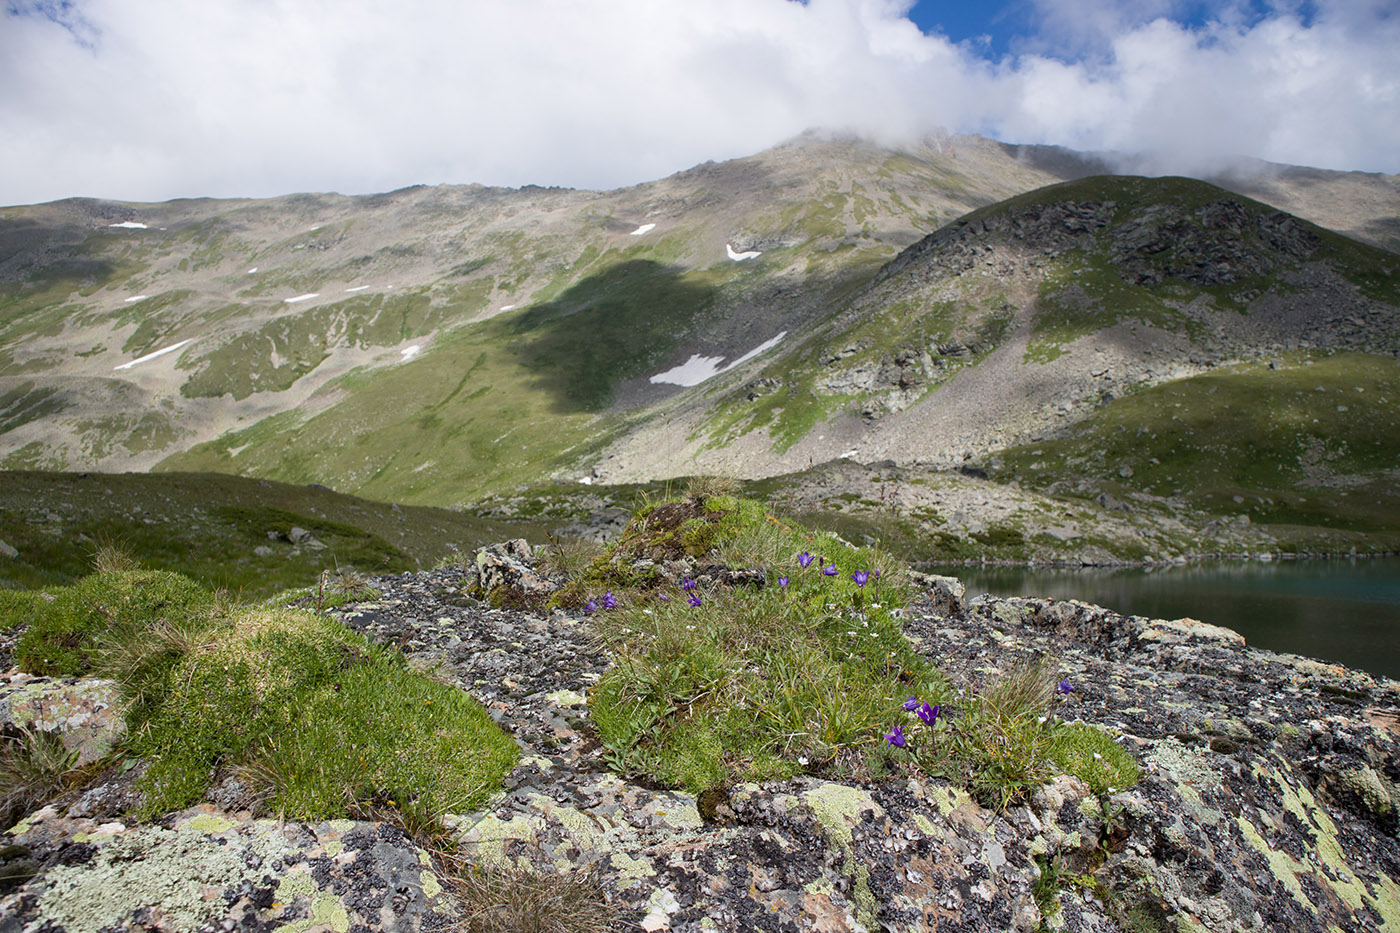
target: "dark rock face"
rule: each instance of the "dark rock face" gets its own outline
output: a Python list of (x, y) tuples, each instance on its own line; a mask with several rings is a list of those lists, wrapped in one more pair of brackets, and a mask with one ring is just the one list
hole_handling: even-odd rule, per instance
[(942, 272), (962, 273), (986, 261), (1003, 261), (995, 247), (1000, 241), (1020, 244), (1049, 259), (1069, 250), (1104, 250), (1125, 281), (1137, 285), (1158, 285), (1169, 277), (1200, 286), (1227, 285), (1272, 272), (1279, 260), (1307, 260), (1321, 245), (1321, 239), (1298, 219), (1280, 212), (1259, 212), (1231, 199), (1221, 199), (1193, 211), (1169, 204), (1150, 204), (1122, 216), (1115, 201), (1063, 202), (1014, 207), (990, 216), (950, 224), (902, 252), (879, 275), (886, 279), (928, 256)]
[[(1097, 797), (1077, 779), (1061, 775), (1002, 812), (987, 811), (961, 789), (908, 769), (869, 783), (813, 773), (785, 782), (719, 788), (698, 798), (637, 783), (610, 772), (591, 736), (585, 699), (609, 661), (578, 615), (495, 609), (467, 600), (462, 571), (443, 570), (378, 579), (380, 598), (339, 612), (346, 624), (404, 649), (480, 699), (525, 750), (503, 793), (482, 810), (448, 817), (460, 853), (470, 860), (557, 872), (596, 870), (622, 924), (646, 930), (1037, 930), (1043, 925), (1070, 930), (1372, 930), (1400, 923), (1400, 845), (1396, 839), (1396, 804), (1400, 796), (1400, 686), (1332, 665), (1252, 650), (1235, 633), (1196, 622), (1135, 619), (1073, 601), (968, 598), (954, 579), (916, 577), (926, 594), (904, 613), (906, 635), (963, 686), (973, 686), (1028, 657), (1050, 657), (1073, 687), (1056, 712), (1111, 730), (1144, 768), (1141, 783)], [(0, 902), (0, 929), (174, 929), (223, 928), (431, 929), (443, 922), (451, 903), (416, 848), (393, 826), (365, 823), (275, 824), (205, 806), (152, 827), (100, 824), (65, 811), (61, 802), (23, 820), (5, 839), (23, 871), (38, 871)], [(132, 894), (128, 906), (73, 918), (66, 904), (84, 903), (104, 883), (130, 893), (132, 881), (108, 882), (107, 867), (134, 845), (148, 862), (221, 893), (192, 919), (153, 895)], [(528, 568), (527, 556), (498, 554)]]

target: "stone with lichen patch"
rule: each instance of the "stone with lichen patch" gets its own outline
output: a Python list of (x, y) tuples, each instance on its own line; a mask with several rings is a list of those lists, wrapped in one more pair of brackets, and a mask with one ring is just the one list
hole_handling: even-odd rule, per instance
[(76, 765), (85, 765), (106, 756), (125, 732), (120, 696), (117, 684), (111, 681), (89, 678), (74, 682), (12, 671), (0, 677), (0, 727), (12, 724), (59, 734), (66, 749), (77, 753)]
[(13, 843), (29, 850), (42, 865), (38, 875), (0, 902), (0, 914), (29, 929), (38, 924), (72, 933), (127, 930), (191, 931), (231, 921), (242, 929), (347, 932), (352, 925), (411, 933), (443, 927), (454, 908), (430, 869), (424, 866), (420, 850), (398, 829), (381, 824), (346, 821), (308, 824), (236, 818), (204, 805), (177, 815), (166, 825), (125, 826), (64, 817), (51, 807), (40, 811), (10, 832)]

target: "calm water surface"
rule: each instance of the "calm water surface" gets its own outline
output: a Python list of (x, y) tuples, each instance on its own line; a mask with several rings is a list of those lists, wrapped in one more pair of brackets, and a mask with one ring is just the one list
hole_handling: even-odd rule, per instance
[(1079, 599), (1127, 614), (1169, 619), (1188, 617), (1240, 631), (1249, 645), (1339, 662), (1376, 674), (1400, 679), (1400, 558), (1220, 563), (1154, 569), (1053, 570), (1016, 568), (946, 568), (934, 571), (961, 578), (970, 597), (984, 592), (999, 596), (1042, 596)]

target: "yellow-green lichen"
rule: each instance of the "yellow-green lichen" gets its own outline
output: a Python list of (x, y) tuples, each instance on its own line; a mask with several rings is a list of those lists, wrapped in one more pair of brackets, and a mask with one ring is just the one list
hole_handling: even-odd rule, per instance
[(655, 875), (655, 870), (650, 861), (633, 857), (621, 851), (615, 851), (610, 856), (610, 862), (612, 869), (616, 874), (616, 883), (619, 890), (624, 890)]
[(347, 911), (339, 898), (329, 892), (322, 892), (313, 898), (309, 917), (280, 926), (277, 933), (303, 933), (317, 927), (327, 927), (334, 933), (347, 933), (350, 925), (350, 919)]
[(186, 828), (211, 835), (217, 835), (228, 831), (238, 825), (234, 821), (207, 813), (200, 813), (190, 818), (182, 824)]
[(468, 830), (459, 837), (459, 844), (469, 847), (474, 846), (477, 857), (482, 863), (505, 866), (510, 866), (514, 861), (507, 855), (507, 844), (512, 841), (527, 841), (534, 838), (534, 829), (527, 819), (502, 820), (489, 815), (480, 819)]
[(824, 783), (803, 793), (802, 798), (822, 827), (829, 842), (844, 854), (844, 872), (853, 881), (852, 890), (858, 920), (870, 928), (875, 926), (878, 907), (869, 885), (869, 869), (855, 859), (853, 828), (861, 822), (864, 813), (872, 811), (876, 819), (884, 818), (884, 810), (868, 793), (859, 789), (838, 784)]
[(303, 865), (298, 865), (281, 878), (274, 896), (275, 903), (282, 904), (290, 904), (299, 896), (311, 896), (315, 890), (315, 885), (308, 868)]
[(576, 691), (565, 689), (548, 694), (546, 698), (551, 704), (560, 707), (584, 707), (587, 703), (587, 697), (583, 694)]

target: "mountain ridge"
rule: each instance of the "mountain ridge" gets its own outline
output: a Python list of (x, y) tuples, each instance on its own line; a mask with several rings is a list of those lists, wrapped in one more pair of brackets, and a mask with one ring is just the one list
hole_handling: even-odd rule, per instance
[[(91, 233), (58, 218), (63, 205), (0, 211), (0, 240), (30, 244), (0, 257), (0, 467), (215, 470), (299, 483), (319, 482), (378, 499), (461, 506), (532, 483), (580, 480), (627, 483), (709, 471), (759, 478), (842, 458), (946, 469), (1061, 430), (1136, 387), (1203, 374), (1213, 366), (1312, 348), (1393, 352), (1394, 256), (1198, 181), (1093, 176), (1060, 182), (1035, 163), (1077, 175), (1099, 164), (1083, 154), (1021, 149), (974, 137), (931, 140), (915, 152), (895, 152), (855, 139), (805, 137), (761, 154), (609, 193), (558, 189), (412, 188), (376, 196), (296, 195), (270, 202), (173, 202), (163, 208), (79, 202), (106, 225)], [(1273, 186), (1302, 173), (1309, 189), (1359, 190), (1350, 174), (1277, 171)], [(1005, 218), (1047, 199), (1073, 208), (1031, 223), (1036, 243)], [(706, 380), (668, 385), (665, 373), (690, 366)], [(1337, 195), (1332, 202), (1369, 202), (1381, 227), (1390, 203)], [(938, 266), (922, 261), (937, 243), (960, 254)]]

